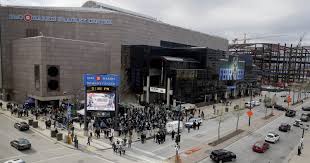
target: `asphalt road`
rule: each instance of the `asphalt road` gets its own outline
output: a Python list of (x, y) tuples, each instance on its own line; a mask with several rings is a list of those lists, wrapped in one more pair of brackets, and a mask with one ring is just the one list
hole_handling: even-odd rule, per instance
[[(14, 128), (14, 123), (11, 119), (4, 116), (4, 115), (0, 114), (0, 163), (11, 159), (20, 158), (24, 160), (28, 163), (53, 163), (57, 162), (76, 163), (95, 163), (102, 162), (107, 163), (112, 162), (96, 155), (81, 152), (81, 151), (68, 148), (56, 143), (56, 141), (47, 138), (37, 133), (30, 130), (25, 132), (21, 132)], [(17, 138), (27, 138), (32, 144), (32, 149), (23, 151), (19, 151), (14, 148), (10, 146), (9, 142)]]
[[(237, 154), (237, 158), (236, 162), (241, 163), (282, 163), (291, 152), (298, 144), (300, 140), (302, 133), (302, 129), (292, 126), (292, 130), (287, 133), (279, 131), (277, 130), (281, 123), (288, 123), (292, 125), (295, 119), (299, 119), (302, 112), (300, 109), (302, 107), (298, 107), (297, 116), (293, 118), (282, 116), (261, 128), (257, 130), (248, 136), (241, 139), (236, 142), (225, 148), (226, 149)], [(256, 153), (252, 151), (252, 145), (257, 141), (263, 140), (269, 131), (277, 132), (280, 136), (280, 141), (275, 144), (271, 144), (270, 149), (264, 153)], [(209, 158), (206, 159), (200, 162), (204, 163), (210, 163), (213, 161)], [(309, 122), (306, 124), (310, 124)], [(305, 131), (308, 132), (310, 131)]]

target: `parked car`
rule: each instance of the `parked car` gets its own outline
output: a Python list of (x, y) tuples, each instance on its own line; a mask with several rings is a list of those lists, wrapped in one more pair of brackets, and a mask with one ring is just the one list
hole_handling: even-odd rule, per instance
[(303, 126), (303, 123), (300, 121), (302, 120), (296, 119), (293, 124), (293, 126), (299, 127)]
[(266, 135), (265, 140), (266, 142), (275, 143), (279, 141), (280, 140), (280, 136), (278, 134), (271, 132), (270, 132)]
[(310, 111), (310, 106), (306, 107), (305, 106), (301, 108), (303, 109), (301, 110), (306, 111)]
[(293, 117), (296, 116), (296, 111), (294, 110), (287, 110), (285, 116), (289, 117)]
[(215, 150), (211, 152), (210, 158), (214, 161), (218, 163), (226, 162), (230, 161), (234, 161), (236, 160), (236, 156), (233, 152), (222, 149), (218, 149), (220, 150)]
[(22, 122), (18, 123), (18, 122), (14, 124), (14, 127), (19, 130), (22, 131), (24, 131), (29, 130), (29, 126), (26, 122)]
[(21, 139), (17, 139), (10, 142), (10, 145), (15, 148), (19, 150), (29, 149), (31, 148), (31, 144), (28, 140), (24, 138), (19, 138)]
[(14, 160), (9, 160), (3, 163), (27, 163), (23, 160), (21, 159), (12, 159)]
[(310, 119), (310, 117), (306, 114), (303, 113), (301, 116), (300, 120), (304, 122), (308, 122)]
[(287, 132), (290, 131), (291, 127), (292, 126), (286, 123), (282, 123), (279, 127), (279, 131)]
[(255, 105), (253, 106), (257, 106), (261, 105), (260, 101), (253, 101), (251, 102)]
[(276, 104), (275, 106), (274, 104), (274, 108), (281, 111), (286, 111), (288, 109), (280, 105)]
[(248, 108), (252, 107), (252, 109), (255, 105), (253, 101), (252, 100), (252, 104), (250, 101), (245, 103), (246, 108)]
[(188, 122), (185, 123), (185, 127), (189, 128), (187, 127), (193, 127), (193, 123), (196, 122), (198, 124), (199, 123), (201, 125), (203, 121), (202, 118), (190, 118)]
[(252, 146), (252, 150), (259, 153), (263, 153), (267, 151), (269, 148), (269, 144), (263, 141), (259, 141), (257, 142)]

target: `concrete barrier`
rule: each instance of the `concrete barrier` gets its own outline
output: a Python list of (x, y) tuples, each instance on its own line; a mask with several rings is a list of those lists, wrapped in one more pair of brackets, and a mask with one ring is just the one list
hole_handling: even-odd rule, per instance
[(55, 130), (51, 130), (51, 137), (54, 138), (56, 137), (56, 131)]
[(32, 124), (33, 128), (38, 128), (38, 121), (33, 121)]
[(28, 122), (29, 125), (32, 126), (33, 120), (34, 119), (29, 119)]
[(57, 141), (59, 141), (63, 140), (63, 134), (61, 133), (57, 133), (56, 136)]

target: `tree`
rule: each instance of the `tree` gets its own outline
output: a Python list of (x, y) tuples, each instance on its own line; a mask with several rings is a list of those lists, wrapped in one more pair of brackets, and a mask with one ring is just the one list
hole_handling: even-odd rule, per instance
[(236, 105), (234, 106), (234, 110), (233, 114), (235, 115), (237, 119), (236, 124), (236, 132), (238, 130), (240, 117), (242, 114), (242, 110), (244, 110), (244, 106), (243, 108), (242, 105)]

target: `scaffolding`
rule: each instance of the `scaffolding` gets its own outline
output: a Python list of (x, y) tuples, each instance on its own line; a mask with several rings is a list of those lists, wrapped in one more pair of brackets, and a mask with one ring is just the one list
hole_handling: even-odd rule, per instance
[(253, 59), (253, 63), (257, 66), (260, 72), (259, 75), (259, 81), (263, 84), (278, 85), (282, 86), (286, 84), (302, 82), (309, 80), (310, 60), (310, 47), (293, 47), (293, 45), (285, 45), (266, 43), (248, 43), (246, 44), (238, 44), (230, 45), (229, 50), (231, 54), (238, 55), (251, 55)]

